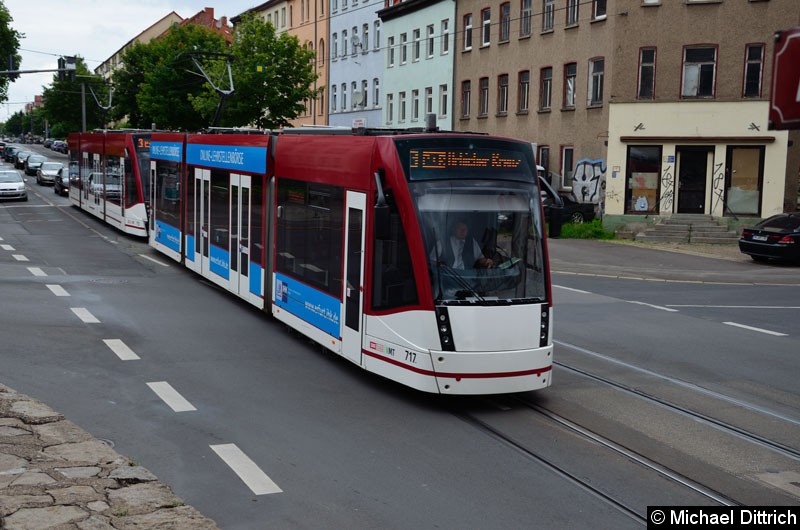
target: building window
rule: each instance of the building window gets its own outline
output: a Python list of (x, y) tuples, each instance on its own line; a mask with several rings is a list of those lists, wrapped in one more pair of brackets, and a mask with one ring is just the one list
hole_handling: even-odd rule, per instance
[(362, 29), (362, 42), (361, 40), (362, 53), (366, 53), (369, 48), (369, 24), (363, 24)]
[(420, 29), (414, 29), (413, 32), (412, 57), (412, 61), (417, 62), (420, 57), (420, 49), (421, 45), (420, 41), (421, 35)]
[(520, 7), (520, 37), (530, 36), (532, 30), (532, 0), (522, 0)]
[(333, 113), (337, 112), (337, 89), (336, 85), (332, 85), (331, 88), (331, 112)]
[(539, 146), (537, 160), (537, 164), (543, 167), (545, 171), (545, 178), (549, 172), (549, 162), (550, 150), (549, 146)]
[(655, 74), (656, 52), (656, 48), (641, 48), (640, 53), (639, 78), (638, 82), (637, 99), (646, 100), (654, 99)]
[(605, 18), (607, 13), (607, 0), (593, 0), (593, 18), (598, 19)]
[(588, 101), (588, 105), (601, 105), (603, 98), (604, 70), (604, 61), (603, 57), (598, 59), (593, 59), (589, 61), (589, 81), (588, 92), (589, 96)]
[(347, 92), (346, 94), (347, 87), (346, 83), (342, 83), (341, 86), (341, 105), (340, 110), (343, 112), (347, 110)]
[(380, 99), (380, 82), (378, 78), (374, 78), (372, 86), (373, 86), (373, 106), (378, 107)]
[(400, 64), (402, 65), (407, 63), (407, 34), (403, 32), (400, 36)]
[(433, 91), (432, 87), (425, 87), (425, 110), (426, 114), (433, 114)]
[(575, 107), (576, 95), (575, 91), (576, 85), (576, 79), (577, 67), (576, 63), (569, 63), (564, 66), (564, 92), (563, 107), (568, 109)]
[(358, 37), (358, 28), (353, 26), (352, 31), (352, 55), (356, 55), (358, 52), (358, 48), (361, 44), (361, 42)]
[(488, 8), (481, 11), (481, 22), (482, 26), (481, 31), (481, 46), (488, 46), (490, 43), (491, 19), (491, 10)]
[(509, 80), (507, 74), (503, 74), (498, 76), (498, 99), (497, 110), (498, 114), (507, 114), (508, 110), (508, 92), (509, 88), (508, 84)]
[(392, 124), (394, 119), (393, 115), (394, 109), (393, 105), (394, 101), (393, 94), (387, 94), (386, 99), (386, 118), (387, 116), (386, 124)]
[(555, 0), (543, 0), (543, 19), (542, 32), (551, 31), (554, 29), (555, 6), (554, 5)]
[(434, 27), (432, 24), (427, 26), (426, 32), (427, 32), (426, 36), (427, 40), (426, 51), (428, 58), (432, 58), (434, 54), (434, 47), (435, 43), (434, 32)]
[(530, 72), (526, 70), (519, 73), (518, 92), (518, 112), (527, 112), (529, 108), (530, 80)]
[(472, 21), (472, 14), (467, 14), (463, 16), (464, 38), (464, 50), (466, 51), (472, 49), (472, 28), (473, 30)]
[(395, 57), (394, 36), (389, 36), (387, 43), (387, 50), (388, 56), (387, 63), (388, 67), (393, 67), (395, 62)]
[(761, 88), (764, 53), (764, 45), (759, 44), (757, 45), (748, 45), (746, 49), (746, 58), (743, 97), (761, 97)]
[(399, 113), (398, 122), (406, 122), (406, 92), (403, 91), (399, 93)]
[(573, 158), (574, 148), (571, 146), (563, 146), (562, 149), (561, 163), (562, 173), (562, 186), (569, 186), (572, 184), (573, 166)]
[(541, 68), (540, 75), (540, 95), (539, 106), (540, 110), (550, 110), (552, 105), (552, 76), (553, 72), (552, 67)]
[(714, 88), (716, 64), (716, 47), (688, 47), (684, 49), (684, 59), (682, 89), (681, 93), (682, 97), (713, 97), (714, 93)]
[(333, 32), (332, 37), (332, 58), (334, 61), (337, 57), (338, 53), (338, 34)]
[(359, 106), (357, 84), (354, 80), (351, 84), (351, 95), (352, 109), (355, 110)]
[(444, 55), (449, 53), (449, 19), (441, 20), (441, 54)]
[(484, 77), (479, 80), (479, 109), (478, 116), (484, 116), (488, 115), (489, 84), (489, 77)]
[(342, 57), (345, 58), (348, 54), (348, 34), (347, 30), (343, 30), (342, 33)]
[(439, 86), (439, 117), (446, 118), (449, 112), (448, 87), (445, 83)]
[(661, 179), (662, 146), (658, 145), (630, 145), (627, 152), (625, 196), (625, 214), (650, 214), (659, 212), (659, 186)]
[(412, 99), (411, 104), (412, 109), (411, 121), (418, 121), (419, 117), (420, 104), (419, 103), (419, 90), (415, 88), (412, 92)]
[(510, 3), (504, 3), (500, 5), (500, 34), (499, 41), (504, 42), (508, 41), (510, 36), (510, 26), (511, 22), (510, 17)]
[(376, 20), (374, 23), (373, 30), (374, 40), (373, 49), (377, 51), (381, 49), (380, 36), (380, 20)]
[(578, 25), (579, 7), (580, 0), (567, 0), (566, 19), (566, 26)]
[(469, 117), (470, 113), (471, 99), (471, 80), (462, 81), (461, 100), (461, 117)]
[(362, 88), (361, 86), (362, 98), (361, 107), (365, 109), (368, 105), (368, 81), (366, 80), (362, 80)]

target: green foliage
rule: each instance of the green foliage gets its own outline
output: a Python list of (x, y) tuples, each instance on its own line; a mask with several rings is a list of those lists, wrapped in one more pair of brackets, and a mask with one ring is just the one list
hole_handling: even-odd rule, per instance
[(578, 224), (569, 223), (565, 223), (562, 227), (560, 238), (564, 239), (614, 239), (614, 233), (603, 228), (601, 220), (596, 219), (590, 222)]
[(83, 58), (76, 56), (76, 80), (72, 82), (68, 79), (60, 80), (57, 73), (53, 75), (53, 81), (49, 87), (44, 87), (43, 96), (45, 101), (44, 114), (50, 124), (52, 130), (62, 132), (57, 136), (64, 137), (63, 131), (72, 132), (82, 130), (82, 91), (81, 84), (85, 82), (86, 112), (87, 131), (105, 126), (105, 117), (104, 112), (95, 101), (92, 92), (96, 95), (98, 101), (105, 106), (108, 102), (108, 87), (102, 79), (94, 75), (89, 71)]
[[(3, 1), (0, 0), (0, 70), (6, 70), (8, 66), (8, 60), (9, 54), (15, 58), (18, 67), (21, 62), (21, 58), (18, 52), (20, 41), (23, 35), (13, 28), (13, 19)], [(8, 96), (8, 85), (12, 80), (6, 76), (0, 76), (0, 102), (6, 101)]]
[[(302, 47), (297, 38), (286, 33), (277, 35), (272, 25), (251, 14), (245, 14), (236, 29), (231, 50), (235, 58), (232, 65), (235, 92), (225, 103), (224, 112), (220, 125), (233, 127), (253, 125), (260, 128), (271, 129), (289, 125), (290, 121), (303, 113), (305, 100), (316, 97), (317, 93), (312, 87), (317, 75), (315, 69), (316, 53)], [(220, 97), (207, 85), (205, 92), (193, 98), (193, 104), (206, 115), (216, 109)], [(214, 71), (219, 78), (227, 78), (227, 73), (219, 63)], [(257, 65), (264, 65), (263, 71), (259, 72)]]

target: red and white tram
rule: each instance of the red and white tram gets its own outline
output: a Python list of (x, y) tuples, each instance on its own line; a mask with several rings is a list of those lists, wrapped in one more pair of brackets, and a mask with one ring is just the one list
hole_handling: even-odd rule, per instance
[[(541, 389), (550, 385), (552, 365), (552, 294), (539, 187), (532, 144), (511, 139), (467, 134), (300, 129), (264, 135), (152, 133), (150, 146), (151, 174), (150, 244), (156, 249), (367, 370), (423, 391), (448, 394), (495, 394)], [(461, 259), (453, 260), (459, 232), (470, 234), (466, 251), (459, 250)]]
[(92, 133), (73, 133), (68, 136), (70, 173), (69, 197), (73, 204), (127, 233), (138, 236), (148, 237), (146, 199), (148, 193), (149, 180), (146, 176), (149, 162), (149, 132), (104, 131)]

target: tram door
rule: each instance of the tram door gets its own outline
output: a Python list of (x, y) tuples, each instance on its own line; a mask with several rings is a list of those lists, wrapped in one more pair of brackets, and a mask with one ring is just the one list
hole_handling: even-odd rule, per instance
[(366, 197), (364, 193), (347, 191), (346, 198), (346, 206), (345, 267), (345, 288), (343, 308), (342, 345), (342, 352), (345, 357), (361, 365), (363, 313), (364, 253), (364, 236)]
[(209, 266), (209, 220), (210, 198), (210, 171), (203, 169), (195, 169), (194, 184), (193, 211), (191, 217), (187, 221), (191, 229), (187, 231), (194, 242), (191, 246), (187, 244), (188, 255), (186, 263), (188, 267), (204, 276), (208, 276)]
[(251, 231), (250, 222), (251, 198), (251, 176), (246, 175), (230, 174), (230, 219), (231, 239), (230, 243), (231, 255), (230, 267), (231, 271), (231, 290), (244, 299), (254, 301), (250, 295), (250, 276), (251, 272), (250, 261)]

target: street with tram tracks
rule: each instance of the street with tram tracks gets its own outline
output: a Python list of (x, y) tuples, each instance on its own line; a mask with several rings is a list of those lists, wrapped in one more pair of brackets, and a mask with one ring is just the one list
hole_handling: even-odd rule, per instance
[[(4, 301), (1, 383), (42, 401), (157, 476), (187, 503), (225, 528), (634, 528), (644, 526), (648, 506), (798, 505), (800, 501), (800, 405), (797, 315), (800, 267), (711, 258), (597, 242), (550, 240), (555, 305), (553, 386), (541, 392), (504, 396), (443, 398), (413, 391), (360, 370), (152, 251), (143, 240), (123, 235), (69, 205), (69, 200), (28, 179), (30, 201), (0, 203), (0, 295)], [(40, 150), (61, 162), (65, 157)]]

